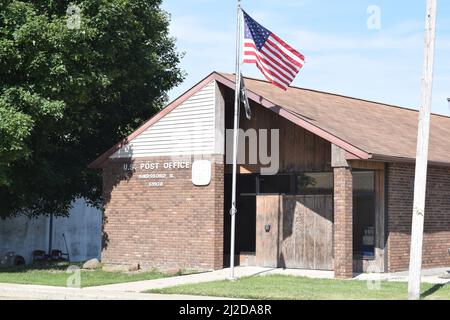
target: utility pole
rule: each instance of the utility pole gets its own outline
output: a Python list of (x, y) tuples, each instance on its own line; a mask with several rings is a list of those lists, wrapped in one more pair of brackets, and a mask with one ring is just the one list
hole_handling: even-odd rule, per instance
[(430, 122), (430, 116), (432, 97), (432, 91), (436, 29), (437, 0), (427, 0), (427, 10), (425, 32), (425, 50), (424, 57), (423, 76), (421, 86), (421, 103), (419, 115), (416, 162), (415, 171), (414, 198), (412, 220), (411, 242), (409, 271), (408, 296), (410, 300), (416, 300), (420, 299), (423, 236), (425, 208), (426, 188), (427, 171)]

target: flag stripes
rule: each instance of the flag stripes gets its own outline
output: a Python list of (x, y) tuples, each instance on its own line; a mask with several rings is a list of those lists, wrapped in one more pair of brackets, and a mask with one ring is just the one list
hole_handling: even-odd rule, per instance
[(260, 64), (260, 65), (264, 71), (268, 73), (277, 79), (285, 85), (288, 86), (293, 79), (286, 76), (278, 69), (261, 56), (258, 52), (252, 51), (247, 51), (245, 55), (243, 56), (252, 56), (256, 59), (253, 59), (255, 64), (256, 63)]
[[(268, 50), (265, 52), (265, 50), (267, 50), (263, 48), (264, 53), (266, 58), (273, 64), (282, 69), (284, 73), (285, 73), (292, 77), (295, 77), (296, 73), (295, 74), (296, 70), (292, 67), (290, 68), (288, 64), (286, 64), (275, 52), (275, 54)], [(252, 55), (252, 52), (257, 52), (257, 50), (254, 44), (252, 43), (244, 43), (245, 50), (244, 55), (247, 53), (247, 54)]]
[(286, 90), (305, 63), (305, 59), (303, 55), (294, 49), (281, 39), (255, 21), (243, 10), (245, 24), (244, 45), (243, 55), (244, 57), (243, 63), (252, 63), (256, 65), (267, 79), (269, 81), (281, 88)]

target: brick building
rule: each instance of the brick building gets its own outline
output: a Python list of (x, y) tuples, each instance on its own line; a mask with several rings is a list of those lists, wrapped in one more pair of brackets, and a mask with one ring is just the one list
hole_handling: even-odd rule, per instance
[[(241, 115), (239, 126), (243, 129), (240, 152), (245, 155), (239, 166), (236, 235), (237, 262), (243, 264), (276, 267), (334, 270), (336, 277), (351, 277), (355, 271), (390, 272), (404, 270), (408, 267), (414, 176), (414, 166), (418, 111), (306, 89), (290, 88), (284, 92), (264, 81), (247, 78), (245, 82), (253, 113), (251, 121)], [(230, 174), (228, 132), (233, 126), (234, 75), (213, 72), (122, 141), (100, 156), (90, 167), (103, 169), (104, 185), (104, 245), (102, 261), (108, 264), (138, 263), (145, 267), (200, 269), (218, 269), (227, 265), (229, 254), (229, 240)], [(450, 137), (450, 118), (432, 114), (423, 260), (424, 267), (450, 266)], [(277, 174), (262, 174), (276, 160)]]

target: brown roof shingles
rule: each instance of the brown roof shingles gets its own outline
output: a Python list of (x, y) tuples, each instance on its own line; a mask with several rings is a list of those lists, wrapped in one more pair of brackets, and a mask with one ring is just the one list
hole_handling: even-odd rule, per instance
[[(415, 159), (417, 133), (418, 111), (394, 106), (311, 90), (292, 87), (285, 92), (265, 81), (246, 78), (245, 83), (247, 89), (288, 111), (364, 151), (373, 155), (373, 158), (394, 158)], [(429, 162), (450, 164), (450, 118), (439, 115), (431, 115)], [(234, 81), (234, 75), (221, 73), (222, 76)]]
[[(246, 87), (258, 101), (271, 108), (275, 106), (278, 113), (280, 108), (290, 115), (284, 116), (329, 140), (334, 141), (351, 153), (357, 154), (377, 160), (415, 161), (418, 111), (334, 94), (299, 88), (291, 87), (285, 92), (266, 81), (249, 78), (245, 78)], [(208, 83), (215, 80), (234, 89), (234, 74), (213, 72), (184, 94), (174, 101), (125, 139), (121, 141), (100, 156), (88, 166), (93, 167), (99, 167), (116, 151), (123, 145), (128, 143), (146, 129)], [(437, 164), (450, 165), (450, 118), (439, 115), (431, 115), (429, 162)]]

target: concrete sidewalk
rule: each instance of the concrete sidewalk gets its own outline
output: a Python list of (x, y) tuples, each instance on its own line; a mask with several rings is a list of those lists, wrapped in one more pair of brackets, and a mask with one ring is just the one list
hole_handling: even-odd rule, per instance
[[(169, 300), (173, 299), (190, 300), (198, 300), (209, 299), (220, 300), (228, 298), (213, 297), (155, 294), (146, 294), (141, 292), (148, 290), (158, 289), (180, 285), (224, 280), (229, 279), (230, 269), (223, 269), (214, 271), (175, 277), (116, 284), (82, 288), (73, 288), (30, 285), (8, 284), (0, 284), (0, 298), (31, 299), (62, 299), (93, 300), (97, 299), (126, 300)], [(334, 275), (332, 271), (303, 270), (295, 269), (265, 268), (261, 267), (235, 267), (235, 277), (238, 278), (252, 276), (261, 276), (273, 274), (325, 279), (333, 279)], [(399, 273), (377, 274), (361, 274), (348, 281), (408, 281), (408, 272), (397, 272)], [(450, 275), (450, 268), (438, 268), (434, 269), (423, 270), (422, 275), (422, 282), (434, 284), (445, 284), (450, 283), (450, 279), (441, 277)]]
[[(425, 283), (436, 284), (450, 284), (450, 267), (446, 268), (440, 268), (426, 269), (422, 270), (421, 282)], [(386, 273), (382, 273), (374, 274), (376, 273), (366, 274), (362, 274), (355, 276), (354, 280), (369, 281), (383, 281), (404, 282), (408, 282), (408, 271), (402, 271), (404, 272)]]
[[(74, 288), (33, 285), (9, 284), (0, 284), (0, 298), (9, 299), (16, 299), (65, 300), (69, 299), (82, 300), (94, 300), (98, 299), (115, 300), (222, 300), (230, 298), (181, 295), (151, 294), (141, 293), (147, 290), (164, 288), (178, 285), (199, 283), (229, 279), (230, 268), (220, 270), (196, 274), (174, 277), (108, 285), (83, 288)], [(273, 274), (279, 274), (299, 276), (308, 276), (316, 278), (333, 278), (333, 272), (325, 271), (319, 271), (265, 268), (261, 267), (235, 267), (235, 278)]]
[[(142, 292), (146, 290), (158, 289), (180, 285), (216, 281), (229, 279), (230, 270), (229, 268), (220, 270), (196, 274), (168, 278), (108, 285), (95, 287), (97, 290), (111, 292), (115, 291), (126, 292)], [(321, 279), (334, 279), (334, 271), (307, 270), (295, 269), (267, 268), (261, 267), (235, 267), (235, 277), (238, 278), (252, 276), (261, 276), (274, 274), (281, 275), (297, 276)], [(408, 282), (408, 272), (399, 272), (397, 273), (387, 273), (381, 274), (377, 273), (356, 275), (352, 280), (358, 281), (393, 281)], [(450, 283), (450, 279), (441, 278), (444, 274), (450, 274), (450, 268), (438, 268), (434, 269), (423, 270), (422, 275), (422, 282), (434, 284), (443, 284)]]
[[(180, 285), (224, 280), (229, 279), (229, 275), (230, 273), (229, 268), (225, 269), (208, 272), (193, 274), (182, 276), (173, 277), (141, 281), (127, 283), (123, 283), (100, 286), (94, 287), (98, 290), (112, 292), (110, 291), (131, 292), (141, 292), (152, 289), (158, 289)], [(265, 268), (259, 267), (235, 267), (235, 277), (238, 278), (250, 276), (255, 276), (264, 274), (268, 274), (278, 269)]]
[(94, 289), (96, 287), (82, 288), (72, 288), (34, 285), (12, 284), (0, 284), (0, 300), (229, 300), (229, 298), (198, 296), (184, 295), (150, 294), (135, 292), (107, 291)]
[[(189, 284), (214, 281), (227, 279), (229, 275), (229, 269), (224, 269), (215, 271), (167, 278), (116, 284), (92, 287), (80, 288), (55, 287), (51, 286), (10, 284), (0, 284), (0, 297), (21, 299), (62, 300), (72, 299), (77, 300), (94, 300), (98, 299), (113, 300), (221, 300), (229, 298), (199, 296), (177, 295), (151, 294), (141, 293), (146, 290), (156, 289), (185, 284)], [(266, 268), (238, 267), (236, 270), (236, 277), (250, 276), (254, 276), (273, 270)]]

